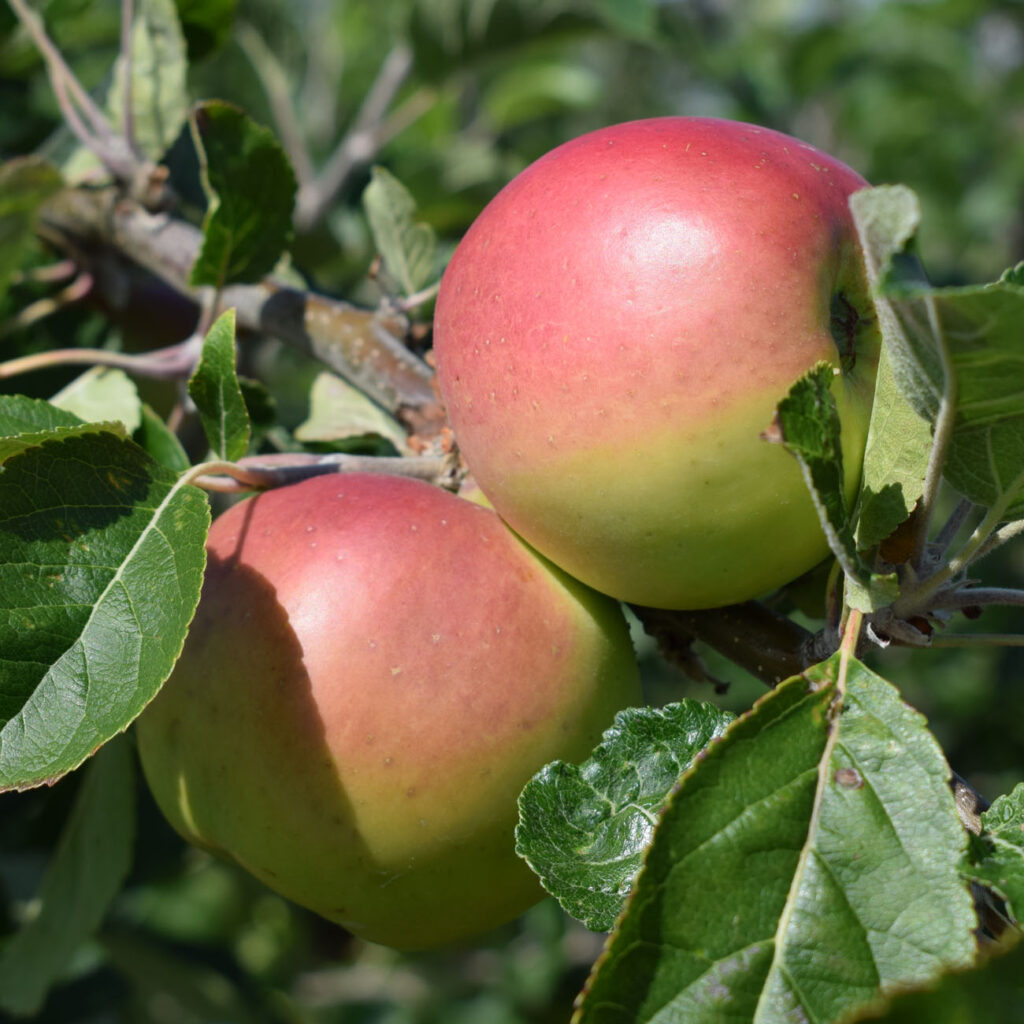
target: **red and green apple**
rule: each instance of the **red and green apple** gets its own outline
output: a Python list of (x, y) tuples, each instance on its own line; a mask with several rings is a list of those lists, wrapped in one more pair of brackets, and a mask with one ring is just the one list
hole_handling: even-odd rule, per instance
[(760, 437), (792, 383), (822, 360), (833, 364), (847, 489), (852, 497), (860, 473), (879, 347), (879, 332), (847, 198), (868, 183), (852, 170), (812, 146), (772, 130), (727, 120), (669, 117), (616, 125), (572, 140), (543, 156), (508, 184), (481, 213), (460, 243), (443, 278), (436, 310), (434, 343), (439, 382), (457, 442), (478, 484), (503, 518), (533, 546), (580, 580), (622, 600), (666, 608), (704, 608), (742, 601), (780, 586), (814, 566), (829, 550), (796, 460)]
[(238, 862), (274, 890), (373, 941), (410, 949), (451, 942), (511, 919), (543, 895), (534, 874), (513, 852), (518, 793), (533, 774), (552, 759), (584, 759), (620, 708), (640, 702), (637, 669), (621, 608), (534, 554), (491, 510), (417, 481), (379, 475), (330, 475), (262, 494), (232, 507), (212, 525), (203, 594), (181, 658), (165, 686), (138, 722), (139, 748), (146, 776), (159, 806), (178, 831), (194, 843)]

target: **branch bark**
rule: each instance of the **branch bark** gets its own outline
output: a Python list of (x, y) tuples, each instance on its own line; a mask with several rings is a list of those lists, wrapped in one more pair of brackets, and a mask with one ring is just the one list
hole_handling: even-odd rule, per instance
[(821, 634), (812, 633), (791, 620), (754, 601), (714, 609), (694, 611), (671, 611), (631, 605), (646, 630), (657, 642), (664, 656), (674, 663), (686, 663), (689, 658), (688, 649), (693, 642), (702, 641), (769, 686), (773, 686), (820, 661), (831, 652)]
[(449, 456), (363, 456), (338, 453), (318, 456), (300, 452), (275, 455), (256, 455), (243, 458), (234, 463), (208, 463), (191, 483), (210, 491), (225, 493), (239, 493), (288, 485), (317, 476), (335, 473), (383, 473), (417, 479), (455, 492), (459, 479), (457, 460)]

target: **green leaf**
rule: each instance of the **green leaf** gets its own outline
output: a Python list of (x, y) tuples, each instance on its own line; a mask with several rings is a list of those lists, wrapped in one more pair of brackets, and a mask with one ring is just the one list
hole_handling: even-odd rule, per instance
[(523, 857), (567, 912), (595, 931), (609, 931), (625, 902), (650, 843), (658, 815), (676, 781), (705, 747), (722, 733), (734, 716), (707, 703), (687, 700), (661, 708), (632, 708), (619, 712), (591, 757), (579, 767), (560, 760), (546, 766), (526, 785), (519, 799), (520, 822), (516, 830), (516, 852)]
[[(186, 47), (174, 0), (140, 0), (135, 5), (131, 44), (131, 78), (132, 136), (140, 153), (156, 162), (177, 138), (186, 120), (188, 107)], [(124, 61), (119, 57), (114, 66), (113, 80), (107, 99), (107, 109), (113, 124), (124, 133)]]
[(602, 87), (601, 77), (595, 69), (545, 59), (541, 61), (517, 61), (497, 75), (485, 93), (482, 102), (489, 123), (495, 131), (505, 131), (548, 114), (554, 114), (566, 110), (591, 108), (596, 105), (600, 98)]
[(83, 423), (69, 413), (72, 422), (34, 432), (23, 431), (7, 436), (0, 436), (0, 465), (13, 457), (37, 448), (44, 443), (104, 433), (109, 433), (121, 438), (126, 437), (122, 423)]
[(851, 608), (867, 613), (891, 606), (900, 595), (899, 579), (896, 573), (880, 574), (873, 573), (862, 579), (848, 574), (844, 580), (844, 601)]
[(81, 764), (98, 746), (125, 728), (156, 693), (176, 661), (198, 600), (205, 563), (204, 543), (209, 523), (209, 506), (201, 490), (182, 485), (177, 474), (159, 465), (137, 445), (100, 424), (61, 428), (50, 435), (27, 434), (0, 443), (0, 544), (0, 789), (20, 789), (50, 782)]
[(263, 382), (257, 379), (239, 376), (238, 383), (245, 405), (247, 415), (254, 431), (265, 431), (274, 427), (277, 422), (277, 405), (274, 397)]
[(1024, 944), (1019, 943), (1007, 951), (1006, 945), (986, 950), (981, 962), (969, 970), (960, 970), (944, 975), (937, 983), (897, 995), (893, 999), (845, 1020), (844, 1024), (851, 1024), (855, 1021), (879, 1021), (888, 1024), (1010, 1024), (1020, 1019), (1020, 1011), (1024, 1003)]
[(918, 292), (933, 304), (939, 331), (948, 350), (956, 384), (954, 432), (944, 470), (948, 482), (971, 501), (989, 507), (1005, 504), (1005, 519), (1024, 516), (1024, 360), (1020, 357), (1024, 340), (1024, 286), (1008, 283), (983, 286)]
[(236, 373), (235, 326), (235, 309), (228, 309), (214, 322), (204, 340), (200, 361), (188, 383), (188, 391), (198, 410), (210, 448), (217, 458), (234, 461), (245, 455), (250, 441), (251, 427), (246, 406)]
[(269, 130), (255, 123), (239, 109), (220, 100), (198, 104), (189, 116), (192, 135), (200, 162), (202, 180), (209, 204), (203, 224), (203, 242), (190, 276), (192, 286), (211, 285), (219, 289), (229, 283), (254, 283), (272, 270), (291, 236), (291, 221), (297, 182), (284, 151)]
[(964, 872), (970, 878), (990, 888), (1004, 900), (1011, 915), (1016, 922), (1024, 921), (1024, 783), (1020, 783), (1009, 795), (999, 796), (982, 816), (983, 834), (973, 844), (969, 861), (964, 863)]
[(1024, 515), (1024, 366), (1019, 355), (1024, 317), (1024, 288), (1013, 271), (995, 284), (962, 288), (933, 288), (927, 285), (913, 257), (912, 245), (919, 218), (916, 196), (904, 187), (889, 187), (856, 193), (850, 200), (860, 230), (894, 378), (901, 393), (921, 418), (934, 423), (944, 400), (952, 403), (953, 428), (943, 472), (951, 485), (972, 501), (987, 507), (999, 507), (1007, 520)]
[(167, 467), (178, 472), (183, 472), (190, 468), (190, 461), (178, 438), (148, 404), (142, 404), (141, 409), (141, 422), (139, 428), (135, 431), (134, 438), (139, 445), (158, 462)]
[(8, 437), (21, 434), (45, 433), (59, 428), (80, 426), (82, 421), (74, 414), (42, 400), (19, 395), (0, 395), (0, 437)]
[(896, 528), (908, 518), (922, 493), (931, 444), (931, 427), (899, 393), (894, 381), (887, 348), (883, 348), (880, 358), (873, 405), (864, 458), (856, 539), (859, 550), (868, 550), (890, 536)]
[[(640, 39), (648, 38), (654, 31), (656, 24), (656, 10), (652, 0), (596, 0), (596, 8), (602, 18), (612, 30), (625, 35)], [(581, 9), (585, 10), (587, 5), (581, 5)]]
[(318, 374), (313, 383), (310, 394), (310, 408), (308, 418), (294, 431), (294, 437), (303, 442), (333, 442), (376, 435), (389, 441), (399, 453), (406, 451), (406, 433), (394, 418), (387, 414), (361, 392), (337, 376), (326, 371)]
[(27, 1015), (39, 1012), (49, 989), (60, 979), (78, 948), (95, 932), (131, 867), (135, 830), (135, 796), (134, 769), (130, 744), (120, 737), (107, 744), (89, 763), (75, 802), (38, 892), (39, 912), (10, 939), (0, 955), (0, 1007), (12, 1014)]
[(837, 370), (822, 362), (794, 383), (787, 395), (778, 405), (772, 425), (764, 435), (767, 440), (782, 444), (798, 461), (830, 547), (848, 576), (863, 577), (867, 572), (857, 556), (845, 493), (845, 481), (840, 440), (840, 421), (831, 389)]
[(129, 433), (134, 432), (142, 422), (141, 403), (135, 384), (122, 370), (97, 366), (86, 371), (50, 399), (53, 406), (75, 414), (82, 422), (121, 422)]
[[(921, 495), (931, 450), (932, 422), (937, 413), (942, 390), (941, 361), (927, 335), (921, 341), (918, 355), (891, 303), (878, 290), (893, 261), (912, 242), (921, 216), (916, 196), (904, 187), (883, 187), (855, 193), (850, 202), (862, 243), (868, 275), (875, 293), (875, 304), (883, 342), (863, 467), (857, 535), (858, 548), (866, 551), (890, 535), (909, 516)], [(919, 358), (931, 368), (925, 372)]]
[(36, 215), (41, 205), (62, 187), (62, 176), (50, 163), (35, 156), (15, 157), (0, 165), (0, 299), (6, 293), (14, 273), (22, 267), (36, 243), (34, 234)]
[(927, 305), (920, 302), (894, 302), (890, 290), (898, 293), (905, 278), (917, 278), (921, 275), (911, 249), (920, 220), (920, 207), (916, 195), (906, 186), (882, 186), (854, 193), (850, 198), (850, 206), (861, 241), (868, 277), (872, 285), (885, 349), (888, 354), (894, 379), (900, 392), (921, 418), (932, 424), (937, 417), (945, 387), (942, 352), (932, 329)]
[(1022, 261), (1004, 271), (1000, 278), (1000, 282), (1024, 286), (1024, 261)]
[(430, 225), (413, 221), (417, 206), (410, 193), (390, 172), (380, 167), (374, 167), (371, 172), (371, 180), (363, 194), (363, 203), (376, 246), (390, 275), (395, 279), (404, 295), (411, 295), (421, 290), (435, 278), (436, 237)]
[(590, 981), (575, 1020), (581, 1024), (750, 1021), (765, 1024), (811, 1021), (824, 1024), (901, 986), (925, 981), (974, 958), (974, 906), (956, 867), (966, 843), (948, 784), (949, 770), (922, 717), (902, 702), (894, 687), (855, 661), (845, 670), (839, 654), (804, 676), (787, 680), (738, 720), (689, 769), (663, 815), (630, 903)]
[(222, 47), (229, 37), (238, 0), (176, 0), (177, 13), (188, 45), (188, 57), (195, 61)]
[(500, 3), (495, 0), (414, 0), (410, 5), (408, 35), (414, 49), (416, 68), (419, 75), (442, 80), (449, 79), (453, 68), (465, 69), (477, 63), (492, 65), (502, 54), (516, 57), (543, 46), (545, 40), (560, 42), (571, 33), (592, 36), (596, 33), (642, 36), (657, 22), (645, 8), (653, 8), (652, 0), (527, 0)]

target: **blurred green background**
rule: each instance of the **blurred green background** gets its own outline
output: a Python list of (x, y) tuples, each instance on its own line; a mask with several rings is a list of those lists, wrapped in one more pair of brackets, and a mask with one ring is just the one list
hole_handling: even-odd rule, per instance
[[(240, 0), (177, 0), (190, 45), (192, 97), (234, 100), (262, 123), (275, 125), (274, 96), (292, 106), (291, 129), (303, 138), (314, 166), (321, 166), (354, 121), (386, 58), (406, 70), (392, 105), (388, 137), (373, 156), (411, 189), (421, 214), (450, 250), (487, 199), (527, 163), (569, 137), (617, 121), (668, 113), (748, 119), (798, 136), (844, 159), (874, 183), (905, 182), (919, 193), (924, 209), (921, 249), (933, 281), (945, 284), (989, 280), (1024, 256), (1024, 2), (969, 0), (665, 0)], [(238, 871), (182, 846), (142, 794), (137, 867), (98, 940), (78, 956), (66, 985), (52, 996), (39, 1020), (58, 1022), (301, 1022), (305, 1024), (507, 1024), (564, 1021), (601, 943), (547, 903), (471, 948), (407, 956), (354, 942), (344, 932), (273, 896)], [(1024, 649), (887, 652), (873, 662), (928, 717), (954, 768), (992, 797), (1020, 780), (1024, 745)], [(323, 218), (297, 234), (292, 252), (295, 267), (318, 290), (370, 304), (380, 292), (366, 274), (375, 254), (359, 200), (369, 167), (360, 162)], [(79, 781), (74, 775), (50, 790), (0, 798), (0, 941), (23, 919)], [(59, 143), (59, 114), (38, 56), (5, 5), (0, 7), (0, 160)], [(113, 0), (51, 0), (41, 5), (51, 32), (86, 85), (102, 91), (116, 53), (120, 12)], [(71, 310), (45, 320), (28, 332), (0, 334), (0, 355), (64, 344), (121, 344), (137, 327), (88, 310)], [(637, 634), (650, 694), (658, 702), (692, 695), (743, 710), (763, 689), (711, 656), (712, 671), (734, 682), (725, 698), (685, 681)], [(1024, 547), (1019, 543), (986, 566), (990, 583), (1024, 586)], [(189, 147), (184, 138), (169, 157), (185, 204), (201, 202)], [(990, 632), (1021, 630), (1020, 614), (988, 612), (976, 626)], [(28, 284), (0, 302), (0, 324), (34, 296)], [(299, 421), (307, 378), (297, 373), (295, 409), (284, 402), (281, 416)], [(55, 379), (44, 375), (30, 383), (39, 395), (53, 392)]]

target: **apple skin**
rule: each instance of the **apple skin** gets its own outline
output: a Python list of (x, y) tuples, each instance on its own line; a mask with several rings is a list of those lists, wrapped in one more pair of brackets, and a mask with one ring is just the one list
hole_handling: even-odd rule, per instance
[(832, 387), (842, 426), (845, 479), (852, 498), (860, 473), (881, 340), (847, 196), (868, 184), (854, 171), (810, 146), (772, 130), (725, 120), (671, 117), (619, 124), (572, 140), (541, 157), (506, 186), (481, 213), (460, 243), (444, 275), (435, 313), (434, 343), (439, 383), (458, 444), (477, 482), (504, 519), (538, 550), (580, 580), (622, 600), (663, 608), (708, 608), (745, 600), (793, 580), (828, 554), (827, 544), (795, 458), (759, 438), (793, 382), (821, 360), (842, 368)]
[(228, 509), (212, 526), (203, 595), (180, 662), (137, 726), (142, 765), (154, 797), (171, 823), (188, 841), (240, 863), (269, 887), (372, 941), (405, 949), (453, 942), (511, 919), (543, 895), (537, 879), (513, 851), (518, 793), (533, 774), (556, 757), (579, 761), (589, 754), (618, 709), (641, 701), (636, 663), (621, 608), (538, 557), (492, 511), (415, 480), (365, 474), (322, 477), (260, 495)]

